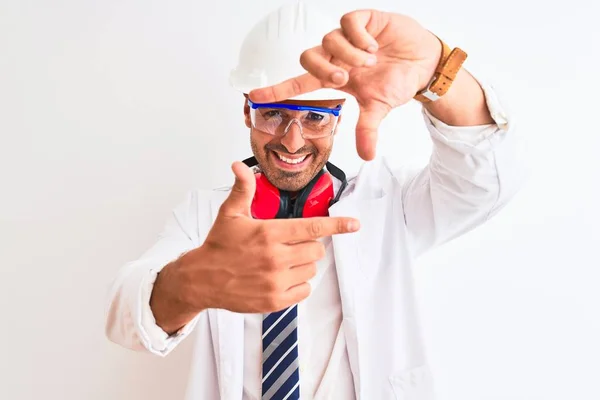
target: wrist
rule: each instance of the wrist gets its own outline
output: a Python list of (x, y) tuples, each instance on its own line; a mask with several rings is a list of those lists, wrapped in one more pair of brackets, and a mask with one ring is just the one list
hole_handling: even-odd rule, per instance
[(209, 253), (203, 245), (182, 255), (172, 264), (172, 270), (173, 280), (178, 288), (178, 300), (183, 308), (187, 311), (196, 313), (196, 314), (209, 308), (213, 308), (211, 299), (210, 284), (210, 277), (207, 269), (202, 267), (209, 262)]
[(150, 299), (150, 307), (154, 316), (157, 325), (168, 334), (171, 335), (177, 332), (195, 317), (202, 309), (196, 304), (189, 300), (194, 298), (188, 294), (187, 284), (185, 278), (185, 272), (182, 268), (182, 257), (165, 266), (158, 274), (154, 283)]
[(489, 111), (482, 88), (472, 75), (462, 68), (458, 73), (454, 82), (446, 94), (436, 101), (425, 103), (423, 105), (433, 116), (450, 126), (473, 126), (490, 124), (494, 123)]
[(419, 81), (418, 90), (419, 92), (427, 88), (430, 84), (435, 75), (437, 69), (442, 57), (443, 51), (442, 43), (436, 35), (429, 31), (425, 31), (422, 41), (422, 47), (427, 55), (424, 61), (423, 60), (421, 71), (419, 75)]

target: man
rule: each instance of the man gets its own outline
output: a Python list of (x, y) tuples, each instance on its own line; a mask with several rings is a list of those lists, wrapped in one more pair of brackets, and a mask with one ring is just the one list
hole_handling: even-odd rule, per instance
[[(514, 157), (515, 130), (491, 88), (478, 83), (461, 65), (466, 55), (458, 49), (450, 53), (439, 38), (406, 16), (369, 10), (347, 13), (335, 29), (326, 28), (321, 15), (300, 2), (280, 8), (256, 26), (244, 42), (238, 67), (232, 74), (232, 85), (244, 94), (244, 114), (260, 176), (239, 161), (232, 166), (236, 181), (231, 190), (195, 191), (174, 213), (159, 241), (138, 260), (123, 266), (112, 288), (106, 334), (120, 345), (164, 356), (194, 331), (195, 350), (187, 399), (380, 399), (433, 400), (433, 386), (418, 325), (411, 266), (418, 255), (483, 223), (504, 206), (516, 189), (519, 170)], [(414, 99), (422, 102), (424, 118), (435, 146), (428, 166), (415, 173), (393, 170), (384, 159), (374, 157), (378, 125), (389, 111)], [(326, 167), (331, 173), (337, 201), (328, 210), (329, 217), (261, 220), (253, 217), (258, 185), (271, 185), (294, 202)], [(328, 162), (346, 94), (354, 95), (361, 109), (356, 134), (357, 151), (366, 162), (357, 175), (346, 183)], [(298, 58), (307, 73), (298, 76)], [(307, 45), (316, 33), (319, 46)]]

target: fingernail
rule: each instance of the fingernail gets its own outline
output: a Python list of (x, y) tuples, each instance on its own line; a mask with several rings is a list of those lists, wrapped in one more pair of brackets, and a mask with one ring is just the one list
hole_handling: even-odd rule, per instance
[(338, 84), (343, 84), (345, 81), (345, 77), (343, 72), (339, 71), (333, 73), (331, 78), (333, 83)]
[(367, 48), (367, 52), (372, 53), (373, 53), (377, 52), (378, 48), (378, 45), (376, 44), (372, 44)]
[(348, 229), (350, 232), (354, 232), (359, 230), (360, 226), (359, 222), (357, 221), (349, 221), (348, 224)]
[(377, 57), (373, 55), (372, 55), (368, 57), (365, 62), (365, 66), (369, 66), (367, 67), (374, 66), (377, 62)]

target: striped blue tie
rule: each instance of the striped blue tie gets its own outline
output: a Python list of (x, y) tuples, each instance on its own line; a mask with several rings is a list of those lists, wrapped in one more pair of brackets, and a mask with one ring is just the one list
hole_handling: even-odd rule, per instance
[(278, 312), (264, 315), (263, 320), (263, 333), (262, 337), (263, 347), (262, 378), (262, 400), (296, 400), (300, 399), (299, 374), (297, 319), (297, 306), (293, 306)]

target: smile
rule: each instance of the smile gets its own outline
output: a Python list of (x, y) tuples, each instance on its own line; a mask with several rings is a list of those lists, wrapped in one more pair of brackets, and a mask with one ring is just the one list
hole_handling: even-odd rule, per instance
[(288, 170), (293, 170), (298, 171), (304, 168), (308, 163), (311, 160), (312, 154), (306, 154), (298, 156), (283, 155), (275, 151), (272, 151), (274, 158), (275, 163), (281, 168)]
[(298, 164), (304, 161), (308, 156), (309, 155), (305, 155), (297, 158), (291, 158), (285, 157), (278, 153), (276, 153), (279, 159), (282, 161), (292, 165)]

